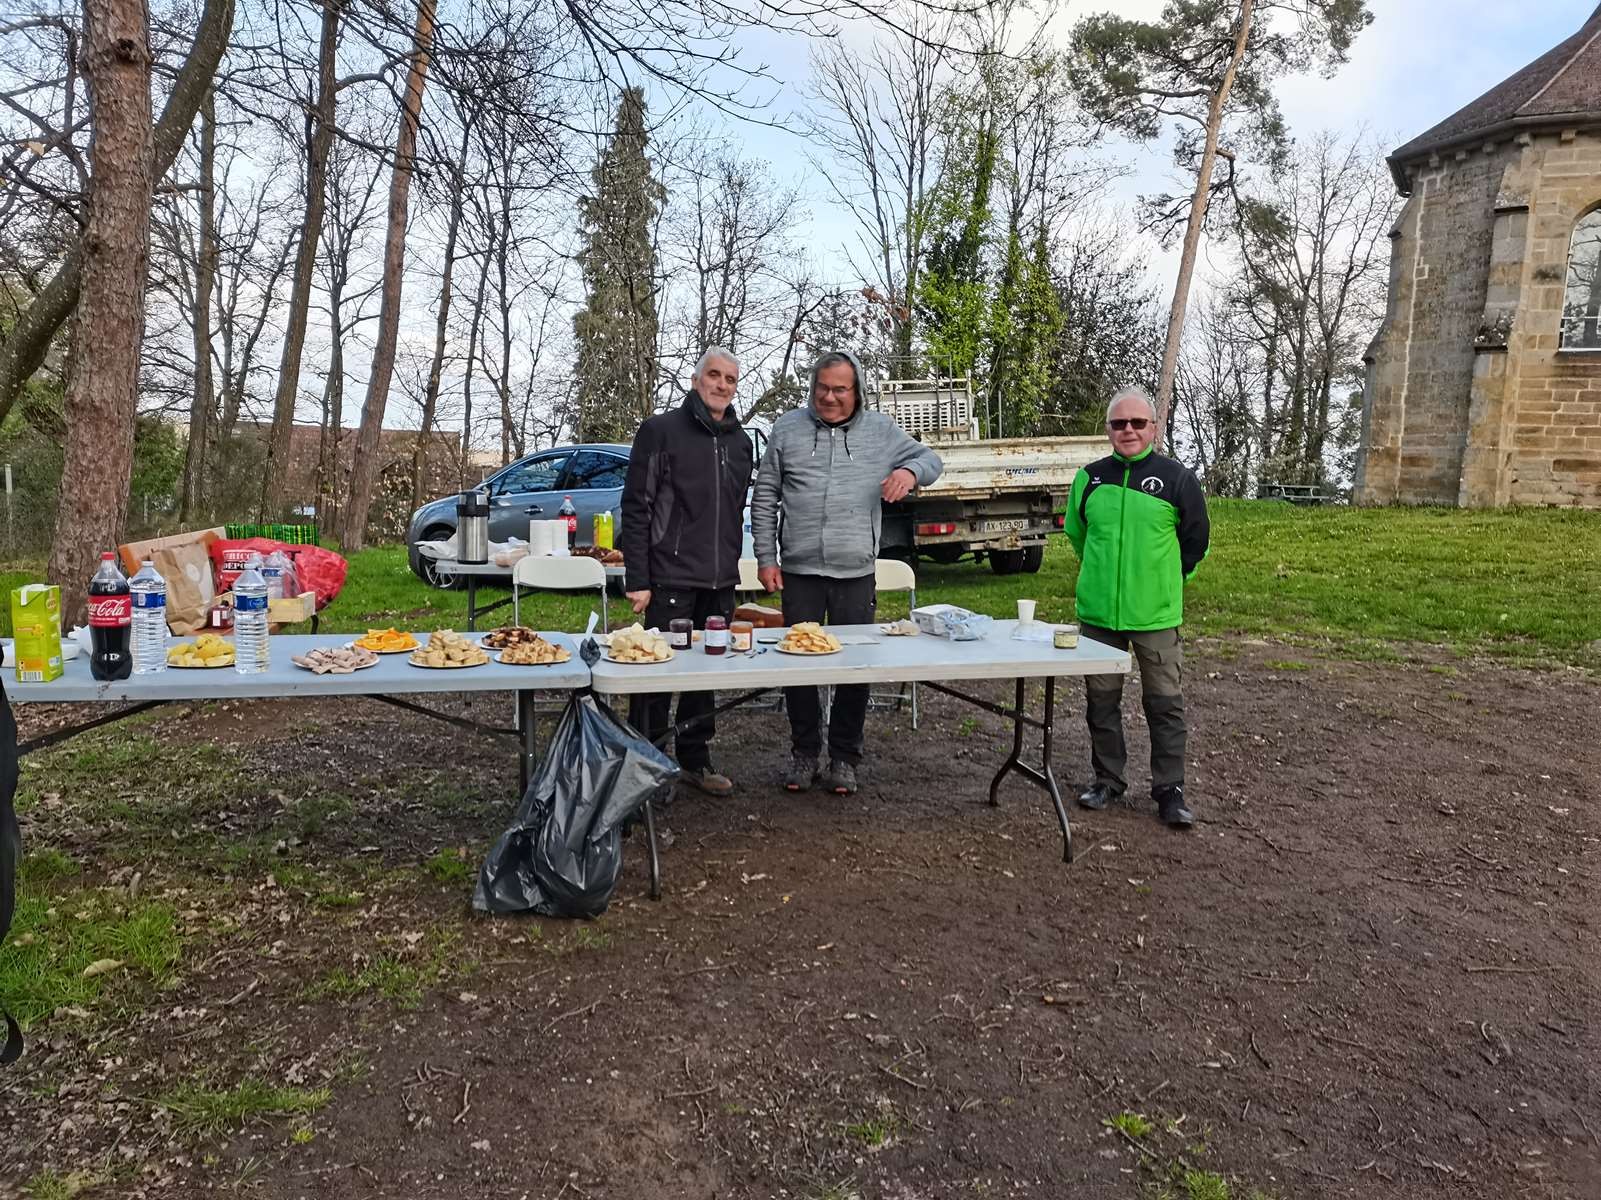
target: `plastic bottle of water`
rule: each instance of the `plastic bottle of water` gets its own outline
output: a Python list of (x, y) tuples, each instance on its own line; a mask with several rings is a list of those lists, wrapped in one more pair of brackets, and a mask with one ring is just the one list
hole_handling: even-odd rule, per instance
[(166, 646), (168, 630), (166, 619), (167, 590), (165, 580), (155, 569), (150, 559), (145, 559), (140, 569), (129, 582), (132, 605), (132, 650), (134, 674), (151, 674), (166, 670)]
[(268, 588), (260, 570), (262, 558), (258, 555), (252, 558), (233, 585), (235, 666), (238, 674), (263, 674), (269, 666), (268, 626)]

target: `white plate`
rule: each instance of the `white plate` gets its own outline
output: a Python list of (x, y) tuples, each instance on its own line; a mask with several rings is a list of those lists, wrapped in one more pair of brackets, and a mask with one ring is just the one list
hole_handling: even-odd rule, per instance
[[(371, 668), (377, 666), (379, 661), (376, 657), (373, 661), (367, 662), (352, 668), (352, 670), (362, 670)], [(291, 665), (299, 669), (315, 674), (316, 673), (312, 667), (296, 662), (291, 657), (290, 661)], [(333, 674), (333, 671), (326, 671), (322, 674)]]
[(659, 665), (672, 660), (676, 655), (676, 650), (669, 648), (668, 658), (645, 661), (626, 660), (613, 657), (609, 650), (603, 657), (608, 661), (618, 663), (622, 665), (641, 666)]
[(526, 667), (533, 668), (563, 665), (571, 660), (570, 651), (565, 658), (548, 662), (536, 663), (527, 663), (509, 662), (503, 657), (504, 651), (491, 655), (493, 661), (500, 664), (515, 667)]
[(786, 648), (781, 643), (773, 647), (777, 652), (788, 655), (807, 657), (818, 657), (841, 653), (844, 647), (823, 651), (809, 651)]

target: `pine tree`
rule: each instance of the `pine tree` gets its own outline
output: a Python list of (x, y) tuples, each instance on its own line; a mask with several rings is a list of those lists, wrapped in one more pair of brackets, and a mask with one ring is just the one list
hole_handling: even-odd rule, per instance
[(612, 137), (592, 172), (593, 194), (579, 200), (582, 247), (578, 256), (586, 288), (586, 305), (574, 316), (574, 331), (578, 346), (574, 425), (581, 441), (627, 441), (652, 412), (658, 373), (658, 278), (653, 228), (666, 195), (647, 158), (646, 110), (642, 88), (628, 88), (622, 95)]

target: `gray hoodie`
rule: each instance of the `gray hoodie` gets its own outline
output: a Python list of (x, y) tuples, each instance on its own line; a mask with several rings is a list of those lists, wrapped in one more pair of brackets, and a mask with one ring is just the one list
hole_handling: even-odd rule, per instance
[(904, 467), (916, 475), (918, 487), (930, 484), (940, 476), (944, 465), (936, 453), (904, 432), (888, 415), (865, 409), (861, 365), (852, 355), (846, 354), (856, 373), (856, 407), (850, 419), (831, 427), (818, 416), (809, 397), (805, 407), (786, 413), (775, 422), (756, 478), (751, 505), (752, 536), (759, 567), (776, 566), (780, 556), (786, 572), (854, 579), (872, 573), (881, 541), (881, 484), (892, 471)]

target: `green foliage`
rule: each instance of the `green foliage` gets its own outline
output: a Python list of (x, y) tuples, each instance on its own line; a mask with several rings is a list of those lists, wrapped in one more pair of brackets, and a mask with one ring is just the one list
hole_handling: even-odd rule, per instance
[(653, 236), (655, 218), (666, 196), (646, 153), (648, 137), (644, 91), (636, 87), (623, 91), (612, 138), (592, 171), (593, 191), (579, 202), (581, 246), (577, 256), (586, 288), (586, 304), (572, 319), (578, 352), (574, 425), (579, 441), (630, 441), (641, 419), (650, 414), (657, 374), (658, 274)]
[(458, 885), (471, 881), (474, 876), (474, 868), (463, 856), (462, 852), (451, 848), (445, 848), (440, 850), (424, 864), (426, 872), (440, 884)]
[(172, 423), (152, 417), (140, 416), (136, 422), (130, 494), (135, 498), (148, 497), (170, 500), (176, 496), (183, 470), (185, 448), (177, 427)]

